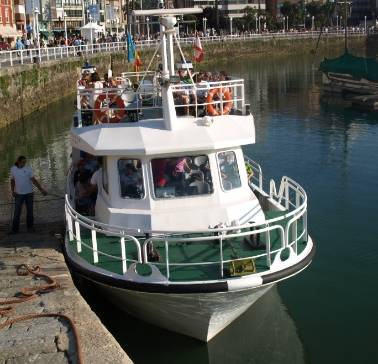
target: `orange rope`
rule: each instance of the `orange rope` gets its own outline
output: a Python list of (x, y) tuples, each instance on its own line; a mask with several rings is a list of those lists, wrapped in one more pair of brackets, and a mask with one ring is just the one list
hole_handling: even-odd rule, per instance
[[(58, 282), (46, 274), (42, 273), (39, 265), (32, 268), (25, 264), (22, 264), (17, 267), (17, 275), (22, 276), (26, 276), (31, 274), (37, 277), (41, 277), (45, 279), (49, 282), (48, 284), (31, 287), (25, 287), (20, 289), (21, 298), (12, 299), (8, 299), (4, 301), (0, 301), (0, 306), (22, 303), (37, 298), (39, 294), (49, 292), (60, 287)], [(72, 328), (74, 333), (78, 364), (84, 364), (78, 333), (75, 325), (71, 318), (66, 315), (58, 313), (40, 313), (38, 314), (28, 314), (10, 319), (0, 325), (0, 330), (14, 323), (40, 317), (58, 317), (67, 320)], [(7, 306), (0, 309), (0, 316), (5, 316), (15, 309), (13, 306)]]

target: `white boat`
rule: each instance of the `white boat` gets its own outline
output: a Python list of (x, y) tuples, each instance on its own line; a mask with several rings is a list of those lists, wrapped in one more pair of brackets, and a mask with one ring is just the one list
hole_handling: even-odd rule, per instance
[[(246, 310), (276, 283), (296, 275), (310, 264), (316, 248), (307, 231), (307, 197), (303, 188), (291, 178), (283, 176), (278, 188), (272, 179), (265, 188), (261, 166), (243, 154), (242, 146), (255, 143), (254, 120), (245, 101), (243, 80), (233, 78), (197, 83), (192, 79), (190, 83), (177, 82), (175, 60), (174, 50), (176, 15), (202, 12), (201, 9), (161, 9), (134, 12), (136, 16), (159, 16), (161, 25), (161, 62), (154, 91), (146, 90), (154, 102), (144, 103), (143, 90), (135, 90), (136, 103), (120, 102), (124, 91), (122, 87), (98, 90), (78, 89), (78, 106), (77, 119), (72, 130), (72, 167), (68, 177), (65, 210), (67, 225), (65, 244), (66, 258), (72, 270), (83, 278), (93, 281), (103, 291), (103, 296), (133, 315), (164, 328), (208, 342)], [(102, 161), (97, 180), (98, 191), (94, 214), (91, 208), (91, 197), (79, 194), (88, 183), (85, 179), (96, 163), (96, 158)], [(95, 100), (92, 109), (81, 110), (81, 97), (89, 94)], [(92, 113), (92, 123), (82, 123), (84, 113)], [(99, 108), (96, 97), (106, 101)], [(105, 116), (100, 124), (96, 118), (100, 114)], [(82, 209), (86, 202), (88, 210)]]

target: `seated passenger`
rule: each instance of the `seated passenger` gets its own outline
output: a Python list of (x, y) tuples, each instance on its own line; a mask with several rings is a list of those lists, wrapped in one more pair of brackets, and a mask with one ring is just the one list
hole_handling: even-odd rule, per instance
[(141, 198), (143, 193), (143, 186), (141, 177), (136, 167), (133, 164), (129, 163), (125, 167), (125, 169), (120, 178), (121, 186), (121, 196), (124, 197), (137, 198)]
[(237, 164), (234, 155), (231, 153), (226, 153), (225, 152), (223, 161), (220, 164), (220, 168), (222, 180), (222, 183), (225, 190), (230, 190), (241, 186), (241, 183), (237, 167)]
[(94, 215), (94, 204), (93, 193), (90, 182), (90, 175), (89, 171), (83, 170), (85, 171), (80, 172), (78, 176), (78, 180), (75, 185), (75, 198), (76, 210), (80, 213), (86, 215)]
[(158, 159), (152, 161), (152, 167), (154, 183), (155, 188), (158, 187), (165, 187), (168, 182), (168, 176), (166, 175), (167, 159)]
[(183, 157), (179, 158), (177, 158), (175, 164), (171, 177), (171, 182), (176, 188), (176, 196), (184, 195), (185, 194), (186, 184), (185, 177), (185, 173), (189, 173), (191, 170), (191, 168), (188, 163), (187, 158)]

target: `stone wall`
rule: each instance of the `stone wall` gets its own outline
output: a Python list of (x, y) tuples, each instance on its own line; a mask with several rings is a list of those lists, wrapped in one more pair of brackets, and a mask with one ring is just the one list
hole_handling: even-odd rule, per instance
[[(83, 58), (77, 58), (73, 60), (55, 61), (40, 64), (20, 66), (1, 70), (0, 77), (0, 127), (4, 126), (48, 105), (48, 104), (74, 92), (77, 79), (80, 73), (80, 69), (84, 62)], [(203, 44), (206, 54), (205, 60), (198, 69), (202, 69), (213, 62), (232, 57), (247, 57), (282, 54), (310, 52), (315, 48), (317, 39), (257, 39), (245, 41), (237, 40)], [(89, 61), (96, 66), (100, 75), (106, 72), (111, 62), (115, 74), (132, 68), (127, 62), (127, 56), (124, 52), (116, 54), (98, 54), (90, 57)], [(339, 47), (342, 52), (344, 42), (343, 38), (332, 38), (322, 37), (319, 44), (319, 52), (323, 52), (328, 48)], [(142, 58), (146, 66), (153, 49), (148, 50), (142, 50)], [(367, 38), (363, 37), (350, 39), (354, 45), (364, 45)], [(188, 45), (183, 51), (190, 60), (193, 54), (192, 48)]]

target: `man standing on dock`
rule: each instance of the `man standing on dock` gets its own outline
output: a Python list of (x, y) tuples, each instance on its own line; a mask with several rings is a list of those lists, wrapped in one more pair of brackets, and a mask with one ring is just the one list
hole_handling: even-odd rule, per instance
[(47, 191), (43, 188), (34, 176), (33, 170), (30, 166), (26, 166), (26, 157), (22, 156), (19, 156), (16, 161), (14, 166), (11, 169), (11, 188), (12, 194), (15, 199), (15, 207), (12, 228), (9, 234), (14, 234), (18, 233), (21, 213), (23, 203), (25, 202), (27, 211), (27, 226), (28, 232), (34, 232), (33, 222), (34, 218), (33, 217), (33, 184), (39, 189), (44, 196), (47, 195)]

